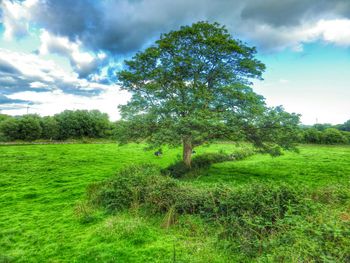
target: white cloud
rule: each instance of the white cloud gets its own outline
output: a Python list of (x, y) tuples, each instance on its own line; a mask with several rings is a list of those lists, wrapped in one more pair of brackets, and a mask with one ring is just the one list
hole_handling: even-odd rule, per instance
[[(17, 75), (20, 81), (17, 88), (25, 90), (29, 88), (33, 88), (46, 87), (53, 90), (57, 89), (66, 92), (73, 93), (90, 92), (96, 91), (96, 92), (105, 90), (108, 86), (95, 82), (91, 82), (85, 79), (80, 79), (75, 72), (68, 72), (61, 68), (53, 60), (46, 60), (35, 54), (29, 54), (2, 49), (0, 48), (0, 59), (9, 65), (18, 72)], [(16, 85), (16, 81), (12, 76), (6, 75), (1, 75), (0, 77), (4, 80), (11, 80)], [(24, 83), (28, 86), (23, 86)]]
[(346, 46), (350, 46), (350, 20), (348, 19), (336, 19), (332, 20), (320, 20), (311, 31), (311, 33), (325, 41), (339, 45)]
[[(277, 27), (267, 24), (248, 24), (244, 27), (248, 33), (242, 33), (247, 34), (247, 38), (250, 38), (260, 43), (264, 47), (269, 50), (279, 51), (288, 48), (296, 52), (300, 52), (303, 51), (303, 43), (308, 43), (317, 41), (321, 41), (341, 46), (350, 47), (350, 19), (330, 19), (326, 20), (322, 19), (311, 23), (306, 22), (297, 26), (289, 26)], [(270, 45), (274, 42), (274, 46)]]
[[(41, 59), (39, 55), (22, 53), (5, 50), (0, 48), (0, 69), (1, 67), (1, 61), (5, 61), (10, 73), (16, 71), (16, 78), (11, 75), (6, 75), (6, 72), (0, 72), (0, 94), (4, 92), (11, 100), (21, 100), (31, 102), (29, 113), (37, 113), (41, 115), (52, 115), (67, 109), (98, 109), (110, 115), (111, 119), (117, 119), (119, 116), (117, 106), (122, 103), (126, 103), (130, 96), (127, 92), (120, 90), (118, 86), (114, 85), (107, 85), (85, 79), (80, 79), (76, 73), (72, 72), (68, 72), (59, 67), (54, 61)], [(27, 113), (27, 104), (5, 104), (0, 105), (3, 113), (12, 115), (23, 114)]]
[(107, 57), (105, 53), (100, 52), (96, 55), (86, 52), (81, 51), (82, 47), (82, 43), (78, 41), (76, 42), (72, 42), (66, 37), (55, 36), (47, 31), (45, 30), (41, 30), (40, 41), (41, 39), (41, 45), (39, 51), (41, 55), (45, 55), (51, 53), (55, 53), (64, 56), (68, 58), (72, 66), (80, 75), (85, 76), (90, 74), (98, 69), (102, 63), (104, 63)]
[[(10, 95), (9, 98), (21, 100), (23, 99), (33, 101), (34, 105), (29, 106), (29, 113), (36, 113), (43, 116), (52, 115), (63, 111), (67, 109), (73, 110), (80, 109), (86, 109), (88, 110), (97, 109), (109, 115), (111, 120), (116, 120), (120, 117), (117, 105), (126, 103), (130, 96), (127, 92), (118, 90), (120, 89), (114, 85), (108, 87), (104, 92), (97, 96), (90, 97), (80, 96), (72, 94), (66, 94), (61, 91), (43, 92), (39, 93), (30, 91), (21, 92)], [(15, 109), (7, 109), (3, 110), (3, 113), (12, 115), (23, 114), (27, 112), (27, 105), (22, 106)]]
[(28, 33), (29, 23), (31, 16), (30, 9), (39, 2), (36, 0), (28, 0), (21, 3), (16, 1), (11, 1), (5, 0), (0, 3), (0, 8), (2, 9), (3, 15), (2, 21), (4, 25), (5, 29), (4, 35), (5, 39), (10, 40), (16, 37), (20, 37), (25, 35)]

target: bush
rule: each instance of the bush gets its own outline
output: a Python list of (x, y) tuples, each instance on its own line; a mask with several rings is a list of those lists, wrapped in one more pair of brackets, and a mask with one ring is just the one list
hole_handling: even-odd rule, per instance
[(0, 129), (4, 137), (8, 140), (20, 140), (31, 141), (41, 138), (42, 129), (40, 123), (40, 117), (37, 115), (24, 115), (20, 117), (15, 117), (9, 118), (1, 122)]
[(44, 139), (54, 140), (59, 138), (59, 127), (58, 123), (54, 117), (47, 116), (42, 118), (41, 117), (40, 125), (41, 123), (42, 131), (42, 136), (40, 136)]
[(322, 132), (318, 130), (315, 128), (309, 128), (304, 131), (304, 141), (307, 143), (314, 143), (316, 144), (321, 143), (321, 138)]
[(111, 127), (107, 114), (101, 113), (100, 111), (96, 110), (89, 111), (85, 110), (78, 110), (74, 111), (66, 110), (54, 116), (54, 117), (58, 124), (59, 130), (59, 139), (78, 138), (88, 137), (91, 138), (101, 138), (106, 136), (107, 132)]
[(335, 128), (326, 128), (322, 130), (318, 130), (315, 128), (308, 128), (306, 129), (305, 129), (303, 134), (304, 140), (304, 142), (308, 143), (323, 144), (345, 144), (350, 142), (350, 133), (345, 131), (341, 131)]
[[(217, 228), (219, 246), (244, 255), (242, 261), (260, 256), (263, 252), (270, 261), (290, 261), (295, 257), (301, 262), (322, 262), (326, 259), (333, 262), (346, 262), (350, 257), (349, 244), (349, 229), (346, 223), (334, 225), (325, 223), (319, 215), (323, 205), (336, 202), (346, 202), (350, 197), (340, 189), (325, 189), (310, 193), (303, 189), (284, 184), (276, 185), (275, 183), (257, 184), (235, 188), (218, 185), (214, 187), (198, 188), (191, 186), (171, 177), (161, 175), (158, 168), (150, 165), (143, 165), (139, 166), (132, 166), (121, 171), (116, 176), (105, 182), (91, 185), (88, 192), (88, 202), (95, 206), (101, 206), (111, 213), (118, 212), (136, 207), (144, 209), (152, 214), (161, 214), (165, 217), (163, 225), (168, 226), (174, 223), (179, 215), (195, 215)], [(329, 218), (328, 214), (323, 218)], [(293, 247), (295, 251), (288, 249)], [(287, 255), (282, 251), (288, 251)]]
[(322, 139), (323, 143), (328, 144), (341, 144), (348, 143), (348, 141), (346, 137), (338, 130), (334, 128), (327, 128), (322, 134)]
[(67, 110), (52, 117), (48, 116), (42, 117), (33, 114), (14, 117), (0, 114), (0, 141), (9, 141), (20, 140), (31, 141), (41, 139), (56, 140), (90, 138), (105, 138), (113, 136), (113, 129), (117, 128), (109, 122), (108, 115), (96, 110), (86, 111), (88, 110), (81, 110), (71, 111)]
[(19, 134), (19, 122), (17, 118), (8, 118), (0, 123), (0, 130), (2, 134), (3, 139), (7, 141), (15, 140), (19, 139), (20, 135)]

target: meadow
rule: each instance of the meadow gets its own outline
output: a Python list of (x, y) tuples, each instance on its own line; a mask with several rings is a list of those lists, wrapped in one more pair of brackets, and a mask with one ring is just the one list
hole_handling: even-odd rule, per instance
[[(107, 213), (103, 208), (88, 212), (89, 207), (81, 206), (86, 197), (86, 189), (90, 184), (103, 181), (114, 176), (119, 170), (128, 165), (141, 163), (152, 164), (164, 168), (180, 158), (181, 149), (165, 149), (162, 157), (155, 157), (152, 151), (145, 151), (143, 144), (132, 144), (121, 146), (110, 144), (77, 144), (0, 146), (0, 262), (253, 262), (272, 262), (279, 258), (279, 262), (314, 262), (346, 262), (350, 257), (350, 234), (349, 230), (350, 224), (350, 146), (303, 145), (299, 147), (300, 153), (289, 152), (280, 157), (258, 154), (239, 161), (233, 161), (214, 164), (208, 169), (202, 170), (198, 176), (179, 179), (182, 185), (188, 185), (201, 189), (218, 185), (233, 188), (244, 188), (253, 185), (286, 185), (297, 190), (302, 188), (308, 191), (304, 201), (312, 206), (313, 210), (285, 217), (281, 222), (281, 230), (261, 239), (260, 247), (254, 255), (248, 255), (241, 241), (230, 241), (222, 237), (217, 226), (196, 215), (184, 214), (177, 217), (176, 223), (164, 226), (165, 214), (151, 214), (142, 209), (130, 209), (116, 213)], [(196, 149), (198, 155), (209, 152), (231, 152), (238, 151), (247, 145), (217, 143), (208, 147), (203, 146)], [(92, 214), (91, 220), (81, 220), (81, 214)], [(236, 245), (232, 249), (232, 242)]]

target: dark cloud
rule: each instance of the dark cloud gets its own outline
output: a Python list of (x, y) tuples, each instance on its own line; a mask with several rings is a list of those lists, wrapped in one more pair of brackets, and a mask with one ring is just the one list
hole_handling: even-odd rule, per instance
[(19, 73), (18, 69), (14, 68), (16, 67), (14, 66), (10, 63), (0, 58), (0, 74), (17, 75)]
[[(231, 32), (236, 36), (254, 40), (254, 44), (266, 47), (266, 39), (262, 36), (256, 39), (255, 30), (246, 30), (264, 23), (273, 27), (290, 26), (297, 26), (305, 22), (310, 22), (322, 17), (349, 17), (350, 1), (346, 0), (283, 0), (268, 0), (264, 1), (256, 0), (222, 0), (218, 1), (202, 0), (133, 0), (95, 1), (77, 0), (73, 1), (65, 0), (58, 1), (52, 0), (41, 0), (39, 5), (33, 7), (31, 11), (34, 22), (55, 34), (68, 37), (72, 41), (80, 40), (87, 47), (93, 50), (105, 50), (115, 54), (127, 54), (132, 53), (141, 48), (157, 37), (160, 33), (175, 29), (182, 25), (201, 20), (217, 21), (227, 25)], [(286, 41), (282, 36), (280, 42)], [(271, 46), (277, 42), (274, 41)]]
[[(97, 83), (79, 79), (74, 74), (62, 73), (61, 69), (41, 59), (37, 55), (29, 54), (21, 54), (14, 52), (5, 51), (0, 49), (0, 57), (7, 59), (0, 59), (0, 94), (3, 100), (5, 95), (28, 91), (37, 92), (60, 91), (64, 93), (85, 96), (94, 96), (100, 94), (103, 90), (103, 86)], [(8, 62), (6, 61), (12, 61), (12, 64)]]
[(301, 0), (266, 0), (264, 1), (248, 1), (246, 6), (243, 9), (241, 15), (243, 19), (251, 19), (261, 23), (266, 23), (277, 27), (284, 26), (294, 26), (299, 25), (306, 21), (315, 21), (321, 18), (324, 18), (338, 16), (347, 17), (350, 15), (348, 12), (350, 9), (350, 1), (344, 0), (309, 0), (305, 1)]
[(31, 84), (37, 80), (34, 78), (26, 78), (20, 75), (16, 76), (9, 74), (4, 74), (0, 72), (0, 95), (3, 94), (8, 95), (19, 92), (28, 91), (43, 92), (50, 91), (51, 89), (47, 87), (32, 87)]
[[(49, 53), (54, 53), (68, 58), (74, 71), (79, 75), (80, 79), (65, 78), (55, 73), (54, 69), (34, 64), (30, 67), (34, 69), (39, 68), (37, 73), (23, 73), (20, 60), (16, 64), (10, 59), (5, 60), (0, 57), (0, 94), (10, 94), (22, 91), (33, 91), (40, 92), (58, 90), (66, 93), (84, 96), (94, 96), (99, 94), (103, 91), (96, 83), (103, 85), (115, 83), (116, 61), (123, 59), (153, 42), (160, 34), (200, 20), (215, 21), (226, 25), (234, 37), (240, 38), (249, 43), (258, 46), (262, 50), (266, 51), (289, 47), (298, 49), (301, 42), (319, 38), (324, 33), (322, 29), (310, 36), (303, 32), (303, 26), (316, 22), (320, 19), (350, 18), (350, 0), (344, 0), (189, 0), (110, 0), (106, 1), (84, 0), (39, 0), (36, 5), (28, 5), (25, 1), (13, 2), (17, 5), (1, 5), (5, 7), (23, 7), (23, 17), (18, 20), (9, 9), (4, 8), (3, 15), (0, 21), (5, 21), (4, 26), (10, 28), (14, 36), (21, 35), (28, 22), (33, 25), (47, 33), (45, 42), (42, 38), (42, 46)], [(40, 51), (33, 54), (33, 60), (40, 57)], [(347, 42), (340, 38), (335, 38), (330, 40)], [(21, 31), (17, 35), (16, 30)]]
[(34, 22), (48, 30), (52, 33), (62, 36), (67, 36), (72, 41), (81, 40), (85, 46), (93, 50), (104, 50), (123, 55), (132, 52), (141, 48), (152, 39), (159, 36), (160, 33), (176, 28), (181, 25), (188, 24), (200, 20), (205, 20), (210, 19), (217, 20), (222, 14), (224, 19), (236, 12), (235, 10), (239, 5), (233, 1), (229, 0), (222, 0), (219, 5), (213, 1), (205, 0), (200, 2), (192, 0), (186, 1), (182, 0), (176, 1), (165, 0), (137, 1), (116, 0), (114, 1), (87, 1), (83, 0), (69, 1), (65, 0), (61, 1), (45, 0), (31, 10), (32, 15)]
[(4, 104), (30, 104), (30, 101), (17, 99), (12, 99), (4, 95), (0, 94), (0, 106)]

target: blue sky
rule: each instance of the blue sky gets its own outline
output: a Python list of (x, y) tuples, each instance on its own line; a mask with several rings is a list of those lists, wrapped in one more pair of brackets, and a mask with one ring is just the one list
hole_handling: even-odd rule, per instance
[(288, 111), (302, 113), (302, 121), (307, 124), (311, 124), (317, 121), (320, 123), (341, 123), (350, 118), (350, 76), (349, 72), (350, 66), (350, 50), (346, 47), (340, 47), (333, 44), (326, 44), (318, 41), (311, 44), (305, 44), (301, 52), (292, 51), (287, 49), (280, 52), (260, 55), (259, 58), (266, 64), (267, 69), (264, 75), (264, 81), (255, 84), (257, 92), (265, 96), (268, 104), (273, 105), (282, 104)]
[(152, 43), (160, 34), (200, 20), (216, 21), (225, 25), (233, 36), (244, 41), (258, 49), (258, 57), (267, 67), (263, 81), (254, 81), (254, 90), (265, 97), (267, 104), (272, 106), (283, 105), (288, 111), (302, 114), (302, 122), (306, 124), (321, 123), (343, 123), (350, 118), (350, 23), (350, 2), (345, 0), (311, 0), (307, 1), (297, 0), (245, 0), (223, 0), (219, 1), (199, 0), (110, 0), (106, 1), (78, 0), (74, 1), (34, 0), (17, 1), (7, 0), (0, 0), (0, 108), (2, 113), (14, 115), (26, 113), (29, 105), (29, 113), (37, 113), (41, 115), (51, 115), (66, 109), (98, 109), (109, 114), (112, 120), (119, 119), (117, 106), (129, 100), (129, 94), (120, 90), (115, 83), (114, 73), (122, 67), (122, 61)]

